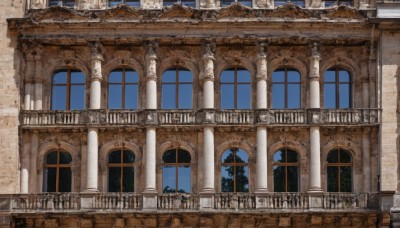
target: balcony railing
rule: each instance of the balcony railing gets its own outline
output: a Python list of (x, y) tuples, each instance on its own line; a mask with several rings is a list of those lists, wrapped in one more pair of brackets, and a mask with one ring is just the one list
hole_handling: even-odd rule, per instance
[[(304, 193), (275, 193), (271, 192), (260, 195), (256, 195), (249, 193), (216, 193), (212, 195), (211, 199), (213, 203), (211, 208), (206, 209), (216, 212), (221, 211), (257, 211), (257, 210), (274, 212), (289, 211), (306, 211), (312, 209), (311, 202), (321, 202), (319, 209), (325, 211), (348, 211), (379, 210), (379, 193), (326, 193), (319, 195), (315, 195)], [(121, 212), (138, 211), (143, 210), (144, 195), (133, 193), (95, 193), (91, 194), (83, 193), (41, 193), (37, 194), (26, 194), (0, 195), (0, 211), (10, 211), (14, 213), (55, 212), (61, 211), (66, 212), (77, 212), (82, 211), (101, 212), (105, 211), (112, 212)], [(155, 195), (155, 204), (152, 210), (165, 211), (202, 211), (200, 203), (202, 195), (185, 193), (165, 193)]]
[(171, 126), (197, 126), (207, 124), (225, 126), (231, 125), (238, 126), (252, 126), (256, 125), (283, 126), (292, 126), (312, 124), (327, 125), (376, 125), (380, 123), (380, 109), (347, 109), (343, 110), (327, 109), (307, 109), (285, 110), (183, 110), (146, 110), (142, 111), (130, 110), (108, 110), (102, 109), (100, 110), (60, 111), (47, 111), (27, 110), (21, 111), (20, 120), (22, 127), (31, 128), (48, 126), (52, 127), (82, 125), (98, 125), (103, 127), (122, 126), (139, 126), (148, 125)]

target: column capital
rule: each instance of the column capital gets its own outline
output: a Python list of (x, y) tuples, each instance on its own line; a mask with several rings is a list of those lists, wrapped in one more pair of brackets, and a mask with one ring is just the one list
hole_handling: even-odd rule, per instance
[(105, 50), (103, 45), (100, 42), (96, 41), (94, 42), (92, 42), (88, 43), (89, 47), (91, 47), (91, 61), (104, 61), (103, 54)]
[(267, 80), (267, 55), (265, 51), (266, 47), (267, 44), (262, 42), (262, 43), (257, 44), (259, 45), (259, 51), (257, 55), (257, 61), (256, 66), (257, 64), (257, 69), (256, 80), (258, 81), (263, 80)]
[(204, 81), (214, 81), (214, 62), (215, 60), (214, 55), (212, 51), (214, 44), (208, 43), (205, 46), (205, 48), (204, 53), (202, 58), (204, 62), (204, 73), (203, 77)]

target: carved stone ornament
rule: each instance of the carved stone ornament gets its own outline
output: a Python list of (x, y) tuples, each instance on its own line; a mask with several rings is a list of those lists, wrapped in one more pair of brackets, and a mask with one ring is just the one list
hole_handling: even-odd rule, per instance
[(156, 61), (157, 57), (155, 51), (156, 44), (152, 43), (149, 43), (147, 47), (147, 52), (145, 58), (146, 63), (146, 67), (147, 73), (146, 71), (146, 76), (148, 80), (155, 80), (157, 79), (156, 72)]
[(320, 58), (320, 54), (318, 50), (317, 43), (314, 43), (311, 49), (311, 56), (309, 57), (310, 65), (310, 78), (318, 78), (320, 77), (319, 72), (320, 66), (319, 68)]
[(106, 122), (106, 116), (104, 112), (103, 113), (101, 112), (90, 110), (86, 112), (86, 122), (89, 124), (102, 124)]
[(167, 7), (162, 10), (162, 14), (158, 17), (161, 18), (188, 18), (188, 19), (193, 17), (193, 11), (191, 7), (184, 6), (180, 4), (174, 4), (173, 6)]
[(39, 22), (47, 20), (63, 21), (68, 20), (87, 20), (88, 18), (85, 12), (82, 12), (71, 9), (66, 7), (58, 6), (53, 6), (55, 7), (50, 7), (46, 9), (31, 13), (29, 18), (33, 21), (35, 22)]
[(266, 15), (269, 17), (277, 17), (281, 18), (285, 17), (292, 18), (308, 18), (309, 16), (308, 11), (301, 8), (293, 4), (289, 3), (282, 6), (278, 6), (275, 10), (268, 14)]
[(207, 80), (214, 80), (214, 63), (215, 59), (213, 54), (211, 50), (210, 44), (207, 44), (205, 48), (205, 52), (203, 56), (204, 66), (204, 75), (203, 77)]
[(258, 117), (258, 122), (261, 124), (270, 124), (275, 122), (275, 118), (273, 114), (273, 111), (261, 111), (263, 112), (259, 112)]
[(206, 111), (204, 113), (204, 122), (207, 123), (214, 123), (215, 121), (215, 114), (214, 112)]
[(154, 125), (158, 123), (157, 118), (157, 113), (154, 111), (147, 111), (145, 114), (145, 123), (147, 124)]
[(256, 76), (257, 80), (267, 80), (267, 73), (268, 75), (267, 68), (267, 58), (266, 60), (267, 54), (266, 56), (264, 44), (262, 44), (261, 43), (260, 48), (257, 58), (257, 74)]
[(330, 12), (328, 12), (327, 17), (332, 18), (338, 18), (355, 19), (359, 19), (364, 18), (364, 15), (362, 13), (362, 11), (355, 9), (357, 8), (352, 8), (348, 6), (342, 5), (339, 6)]
[(119, 5), (109, 10), (104, 10), (98, 11), (98, 15), (97, 16), (104, 19), (121, 19), (125, 20), (134, 19), (140, 19), (144, 16), (140, 14), (139, 14), (138, 10), (125, 4), (119, 4)]
[(236, 2), (226, 7), (221, 8), (218, 15), (217, 14), (217, 18), (223, 18), (238, 17), (242, 18), (257, 17), (252, 9), (245, 6), (238, 2)]
[(261, 8), (272, 8), (272, 4), (271, 4), (270, 0), (258, 0), (257, 2), (257, 6)]
[(74, 50), (61, 50), (60, 53), (59, 57), (60, 65), (72, 67), (75, 63), (76, 59), (75, 52)]

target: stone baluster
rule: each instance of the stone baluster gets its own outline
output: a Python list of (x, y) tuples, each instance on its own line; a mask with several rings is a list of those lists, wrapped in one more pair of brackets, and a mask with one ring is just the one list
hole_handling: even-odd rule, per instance
[[(90, 109), (101, 109), (101, 91), (102, 69), (102, 61), (104, 61), (102, 54), (102, 47), (100, 43), (96, 42), (96, 43), (91, 44), (91, 73), (90, 96)], [(98, 192), (98, 129), (95, 127), (89, 127), (88, 130), (87, 141), (88, 145), (87, 149), (88, 151), (87, 155), (86, 190), (88, 192)]]
[[(316, 124), (310, 127), (310, 162), (309, 185), (309, 193), (322, 193), (321, 182), (321, 171), (320, 148), (320, 128), (318, 124)], [(317, 44), (314, 44), (312, 48), (312, 52), (309, 58), (310, 64), (310, 108), (319, 111), (320, 107), (320, 88), (319, 81), (320, 77), (319, 72), (319, 68), (320, 54), (317, 47)], [(309, 200), (313, 203), (309, 207), (322, 207), (322, 203), (321, 199), (322, 195), (315, 195), (317, 200)]]
[[(267, 130), (265, 126), (258, 126), (257, 129), (257, 143), (256, 166), (256, 186), (255, 193), (257, 198), (262, 198), (266, 197), (264, 193), (268, 192), (268, 176), (267, 147)], [(264, 49), (264, 44), (260, 44), (260, 50), (257, 57), (257, 77), (256, 75), (257, 83), (257, 109), (267, 109), (267, 56)], [(261, 201), (257, 199), (256, 202)], [(255, 206), (259, 206), (258, 204)]]
[[(203, 146), (203, 187), (200, 196), (200, 208), (203, 210), (208, 210), (213, 207), (212, 202), (213, 193), (215, 192), (215, 184), (214, 177), (215, 173), (214, 148), (214, 127), (210, 126), (205, 126), (203, 130), (204, 143)], [(214, 108), (214, 60), (215, 62), (214, 54), (212, 53), (210, 44), (207, 44), (205, 50), (203, 57), (203, 69), (204, 73), (203, 84), (203, 106), (206, 111)]]

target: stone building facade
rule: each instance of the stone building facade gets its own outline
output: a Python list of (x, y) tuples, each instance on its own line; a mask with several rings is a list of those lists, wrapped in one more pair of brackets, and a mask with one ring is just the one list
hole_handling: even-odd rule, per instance
[[(0, 227), (211, 227), (218, 226), (269, 227), (350, 226), (355, 227), (400, 226), (399, 212), (398, 127), (398, 69), (400, 61), (399, 3), (395, 2), (379, 2), (364, 0), (330, 2), (317, 0), (286, 2), (260, 0), (229, 2), (209, 0), (169, 2), (151, 0), (135, 1), (77, 0), (5, 0), (0, 5), (1, 31), (0, 86), (2, 93), (0, 127)], [(112, 162), (113, 152), (121, 156), (118, 164)], [(175, 154), (174, 162), (167, 162), (166, 153)], [(129, 156), (134, 159), (124, 164), (125, 156)], [(166, 175), (172, 166), (175, 173)]]

